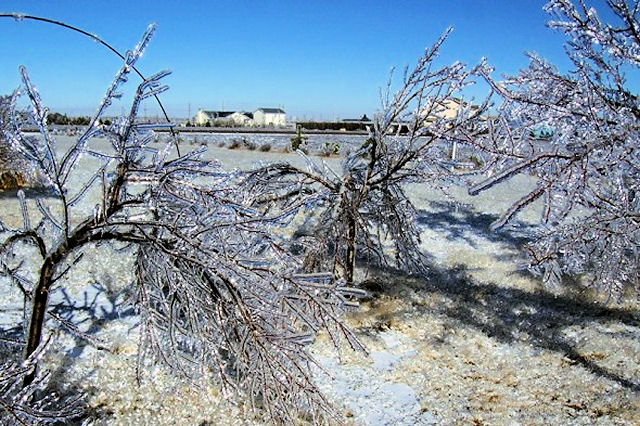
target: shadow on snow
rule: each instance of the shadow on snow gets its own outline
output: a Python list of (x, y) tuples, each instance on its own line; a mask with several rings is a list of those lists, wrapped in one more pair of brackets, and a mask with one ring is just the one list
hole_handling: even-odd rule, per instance
[[(640, 393), (640, 382), (637, 377), (625, 377), (619, 373), (609, 370), (581, 354), (572, 341), (563, 335), (563, 329), (572, 326), (597, 326), (612, 322), (621, 323), (632, 328), (613, 337), (640, 340), (640, 312), (579, 299), (570, 295), (557, 295), (545, 290), (529, 291), (476, 281), (471, 275), (471, 271), (464, 265), (445, 267), (430, 264), (428, 273), (423, 277), (406, 277), (402, 271), (385, 268), (371, 269), (373, 279), (363, 282), (363, 287), (371, 292), (374, 298), (381, 295), (403, 299), (405, 294), (401, 291), (408, 288), (425, 297), (416, 299), (407, 298), (405, 311), (391, 313), (400, 320), (404, 314), (429, 309), (436, 315), (448, 318), (461, 325), (473, 327), (487, 336), (508, 344), (522, 341), (521, 336), (527, 336), (526, 341), (534, 346), (559, 353), (598, 376), (607, 378), (630, 390)], [(418, 220), (421, 225), (444, 234), (448, 240), (463, 240), (476, 247), (477, 236), (518, 249), (531, 240), (533, 225), (519, 224), (509, 230), (498, 233), (490, 231), (490, 225), (498, 216), (475, 212), (467, 206), (456, 206), (452, 203), (432, 203), (433, 211), (420, 211)], [(415, 300), (428, 300), (431, 294), (438, 297), (449, 299), (452, 303), (431, 304)]]

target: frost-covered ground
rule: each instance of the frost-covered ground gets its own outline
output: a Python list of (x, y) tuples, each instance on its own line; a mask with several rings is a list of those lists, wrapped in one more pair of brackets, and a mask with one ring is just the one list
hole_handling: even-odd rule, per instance
[[(640, 312), (637, 304), (600, 306), (589, 299), (593, 296), (573, 289), (547, 289), (520, 267), (528, 227), (536, 216), (535, 208), (526, 211), (522, 222), (509, 232), (494, 234), (488, 230), (489, 222), (532, 183), (528, 177), (522, 177), (473, 199), (454, 187), (450, 198), (417, 184), (408, 189), (420, 212), (423, 249), (432, 256), (431, 274), (423, 278), (408, 277), (396, 271), (358, 271), (373, 297), (347, 319), (370, 349), (370, 357), (347, 351), (338, 354), (322, 337), (310, 348), (328, 374), (318, 373), (318, 382), (348, 424), (636, 424), (640, 416)], [(137, 317), (131, 312), (119, 310), (127, 295), (120, 291), (131, 278), (130, 264), (105, 251), (89, 253), (76, 264), (81, 272), (61, 281), (68, 294), (58, 293), (52, 304), (60, 304), (60, 315), (67, 315), (84, 331), (103, 340), (103, 348), (96, 348), (61, 333), (48, 361), (56, 370), (55, 380), (85, 392), (97, 424), (261, 424), (242, 404), (226, 400), (204, 376), (199, 387), (182, 382), (159, 369), (136, 378)], [(247, 167), (256, 161), (302, 161), (294, 154), (226, 149), (211, 143), (209, 155), (228, 167)], [(19, 319), (20, 297), (2, 284), (2, 321)], [(0, 212), (6, 224), (18, 225), (21, 217), (15, 199), (2, 198)], [(75, 303), (73, 310), (64, 307)]]
[[(270, 150), (281, 152), (282, 151), (290, 148), (293, 134), (265, 133), (246, 133), (238, 132), (236, 133), (184, 133), (181, 137), (186, 145), (203, 145), (211, 147), (230, 147), (236, 142), (243, 147), (257, 150), (264, 149), (268, 146)], [(343, 134), (326, 134), (318, 133), (308, 134), (302, 133), (305, 138), (304, 146), (311, 152), (318, 152), (327, 145), (332, 146), (337, 143), (340, 150), (352, 149), (363, 143), (363, 135)]]

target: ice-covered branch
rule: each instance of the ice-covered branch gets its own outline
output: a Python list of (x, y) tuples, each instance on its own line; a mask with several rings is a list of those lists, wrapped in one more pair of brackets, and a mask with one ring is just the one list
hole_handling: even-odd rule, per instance
[(491, 68), (485, 64), (477, 70), (503, 99), (498, 119), (491, 122), (490, 132), (475, 139), (474, 143), (486, 154), (489, 176), (473, 185), (468, 192), (476, 194), (525, 171), (537, 181), (536, 188), (510, 207), (495, 225), (500, 227), (515, 219), (518, 212), (538, 198), (543, 196), (542, 223), (538, 237), (530, 247), (533, 268), (547, 280), (558, 284), (564, 274), (576, 273), (582, 277), (584, 284), (606, 289), (616, 295), (622, 294), (626, 286), (638, 287), (637, 275), (640, 238), (637, 221), (630, 218), (640, 211), (637, 139), (640, 135), (640, 100), (628, 83), (624, 72), (636, 71), (640, 65), (639, 11), (640, 5), (638, 1), (612, 0), (607, 2), (618, 22), (605, 23), (594, 9), (581, 1), (577, 5), (568, 0), (553, 0), (544, 7), (555, 19), (548, 25), (567, 35), (566, 51), (575, 68), (568, 74), (540, 58), (531, 55), (529, 67), (499, 82), (491, 78)]

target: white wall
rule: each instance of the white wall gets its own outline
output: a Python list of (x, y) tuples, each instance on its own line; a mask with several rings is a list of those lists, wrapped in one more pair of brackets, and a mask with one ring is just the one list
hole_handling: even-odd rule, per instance
[(280, 113), (265, 113), (259, 109), (254, 112), (254, 125), (259, 126), (271, 126), (269, 125), (278, 126), (286, 126), (286, 114)]
[(200, 126), (205, 124), (209, 119), (209, 117), (205, 114), (203, 110), (198, 110), (195, 117), (195, 124)]

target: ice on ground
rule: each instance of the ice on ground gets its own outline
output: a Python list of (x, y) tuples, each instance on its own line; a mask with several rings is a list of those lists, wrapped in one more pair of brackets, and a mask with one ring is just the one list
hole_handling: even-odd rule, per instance
[(416, 351), (406, 337), (396, 331), (389, 330), (381, 332), (377, 337), (385, 344), (385, 350), (377, 350), (371, 351), (370, 356), (372, 360), (372, 369), (380, 371), (391, 371), (402, 361), (412, 358), (416, 355)]
[(437, 423), (436, 417), (422, 409), (416, 390), (407, 383), (392, 380), (385, 373), (393, 371), (401, 361), (413, 358), (417, 352), (407, 337), (396, 331), (383, 331), (377, 336), (382, 343), (383, 348), (371, 352), (370, 357), (372, 362), (367, 365), (340, 362), (335, 356), (316, 355), (317, 360), (326, 373), (316, 371), (316, 380), (319, 387), (335, 404), (344, 406), (349, 417), (357, 424), (374, 426), (391, 425), (427, 425)]

